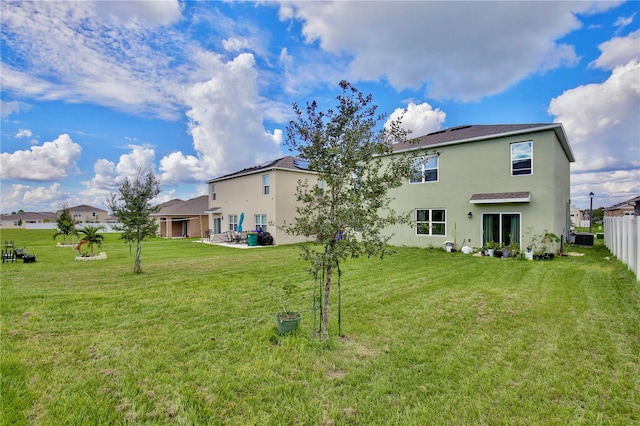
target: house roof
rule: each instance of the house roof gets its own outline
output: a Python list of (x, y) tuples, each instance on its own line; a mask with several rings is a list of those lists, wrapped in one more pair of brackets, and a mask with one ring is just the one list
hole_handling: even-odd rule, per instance
[(485, 193), (473, 194), (470, 200), (470, 203), (475, 204), (483, 204), (506, 203), (527, 202), (531, 201), (531, 192), (505, 192), (503, 193)]
[(79, 212), (94, 211), (107, 213), (107, 211), (102, 209), (87, 205), (80, 205), (73, 207), (69, 207), (69, 212), (74, 212), (81, 211)]
[(433, 132), (413, 139), (407, 142), (397, 144), (393, 147), (395, 152), (407, 151), (424, 148), (434, 148), (454, 144), (473, 142), (501, 137), (553, 130), (555, 133), (570, 163), (575, 161), (572, 151), (568, 143), (564, 129), (561, 123), (535, 123), (533, 124), (511, 124), (489, 125), (467, 125), (457, 126)]
[(0, 216), (0, 220), (5, 220), (9, 221), (13, 220), (34, 221), (42, 221), (46, 219), (52, 221), (56, 221), (57, 217), (55, 213), (51, 212), (21, 212), (23, 213), (9, 214), (3, 214)]
[(204, 215), (206, 210), (208, 209), (208, 195), (204, 195), (185, 201), (176, 199), (160, 204), (160, 211), (150, 215), (152, 216), (187, 216)]
[(605, 211), (614, 210), (631, 207), (637, 206), (640, 201), (640, 196), (633, 198), (614, 205), (609, 207), (605, 208)]
[(308, 162), (300, 158), (291, 156), (287, 156), (272, 161), (266, 162), (256, 166), (247, 168), (209, 180), (207, 183), (211, 183), (225, 180), (245, 175), (248, 175), (265, 171), (277, 169), (297, 171), (310, 172), (308, 166)]

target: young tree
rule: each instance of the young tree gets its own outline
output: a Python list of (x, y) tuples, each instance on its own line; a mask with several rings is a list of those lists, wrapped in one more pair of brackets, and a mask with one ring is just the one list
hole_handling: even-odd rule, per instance
[[(388, 190), (401, 186), (411, 175), (413, 159), (409, 154), (389, 156), (393, 151), (393, 144), (406, 141), (408, 132), (401, 128), (401, 118), (394, 121), (385, 128), (381, 126), (387, 116), (377, 114), (371, 95), (365, 96), (349, 83), (343, 80), (340, 84), (343, 93), (337, 97), (337, 108), (322, 112), (315, 101), (308, 103), (304, 113), (294, 102), (293, 107), (296, 117), (288, 126), (286, 144), (292, 152), (309, 162), (309, 169), (318, 173), (322, 185), (311, 184), (307, 181), (299, 181), (296, 193), (298, 205), (294, 222), (283, 226), (284, 230), (293, 235), (305, 236), (312, 241), (312, 245), (303, 245), (302, 257), (310, 263), (315, 274), (322, 272), (324, 286), (321, 307), (321, 334), (323, 341), (328, 338), (331, 288), (334, 270), (338, 271), (338, 286), (340, 281), (339, 261), (363, 255), (383, 257), (391, 253), (386, 244), (391, 237), (382, 233), (383, 229), (390, 225), (410, 222), (409, 215), (392, 211)], [(339, 330), (340, 334), (340, 306), (339, 302)]]
[(94, 245), (100, 247), (105, 237), (98, 232), (104, 228), (104, 226), (94, 226), (88, 225), (78, 230), (79, 233), (84, 235), (79, 245), (84, 244), (89, 244), (90, 256), (94, 257)]
[(160, 187), (159, 182), (151, 170), (146, 172), (140, 167), (133, 181), (126, 179), (124, 183), (120, 185), (118, 194), (112, 194), (106, 203), (122, 226), (115, 228), (122, 232), (120, 239), (130, 243), (136, 242), (136, 253), (134, 263), (134, 273), (141, 273), (141, 242), (147, 238), (157, 236), (157, 223), (149, 214), (159, 211), (159, 206), (150, 206), (150, 201), (160, 193)]
[(58, 236), (62, 235), (64, 244), (66, 244), (66, 236), (72, 236), (77, 235), (77, 231), (75, 227), (75, 223), (69, 209), (68, 202), (62, 202), (60, 207), (61, 207), (60, 213), (58, 214), (56, 219), (57, 227), (57, 232), (53, 236), (54, 241)]

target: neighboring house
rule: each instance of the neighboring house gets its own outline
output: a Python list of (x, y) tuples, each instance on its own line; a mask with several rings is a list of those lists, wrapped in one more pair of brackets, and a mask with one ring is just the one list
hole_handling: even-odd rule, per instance
[(87, 205), (81, 205), (73, 207), (69, 207), (69, 211), (72, 217), (77, 224), (86, 223), (91, 223), (112, 221), (113, 219), (106, 210), (101, 209)]
[(614, 205), (606, 208), (605, 207), (604, 214), (605, 217), (610, 216), (640, 216), (640, 196), (639, 196)]
[(571, 206), (570, 209), (571, 222), (572, 226), (576, 227), (580, 227), (582, 221), (588, 221), (588, 213), (587, 213), (575, 206)]
[(268, 232), (272, 235), (276, 244), (286, 244), (305, 240), (288, 234), (277, 228), (285, 223), (290, 223), (295, 219), (296, 189), (298, 180), (308, 179), (317, 183), (317, 174), (309, 171), (306, 162), (293, 157), (289, 156), (212, 179), (207, 182), (209, 190), (209, 227), (214, 235), (236, 230), (243, 214), (242, 230), (246, 231), (253, 230), (260, 230)]
[(9, 214), (2, 214), (0, 217), (0, 228), (8, 229), (19, 228), (25, 229), (29, 224), (56, 223), (56, 213), (50, 212), (21, 212), (23, 213)]
[(570, 230), (570, 163), (575, 161), (562, 124), (515, 124), (511, 125), (479, 125), (459, 126), (438, 131), (417, 138), (414, 145), (400, 144), (393, 149), (397, 153), (411, 151), (416, 153), (416, 172), (411, 181), (392, 191), (392, 207), (397, 211), (410, 211), (415, 224), (411, 227), (396, 226), (388, 230), (393, 234), (390, 244), (423, 247), (444, 247), (446, 241), (455, 242), (458, 251), (463, 245), (479, 248), (491, 241), (506, 245), (517, 243), (523, 248), (531, 243), (531, 235), (542, 234), (545, 230), (566, 238)]
[[(531, 237), (548, 231), (567, 238), (571, 228), (570, 195), (570, 163), (575, 161), (561, 123), (547, 124), (479, 125), (459, 126), (438, 131), (416, 138), (413, 144), (397, 144), (393, 155), (408, 153), (416, 156), (416, 169), (412, 179), (389, 193), (393, 200), (391, 207), (398, 212), (410, 212), (414, 224), (387, 228), (391, 244), (418, 247), (445, 247), (445, 242), (453, 242), (458, 250), (464, 245), (482, 248), (488, 241), (509, 245), (517, 242), (523, 248), (531, 244)], [(292, 222), (295, 217), (295, 193), (298, 180), (308, 179), (317, 182), (317, 174), (308, 170), (306, 162), (292, 157), (286, 157), (255, 167), (246, 169), (208, 181), (210, 226), (215, 234), (236, 229), (241, 213), (246, 214), (242, 230), (263, 229), (271, 233), (278, 245), (302, 240), (285, 234), (274, 226)]]
[(168, 238), (177, 238), (188, 237), (201, 238), (205, 236), (209, 228), (209, 219), (206, 212), (208, 209), (208, 196), (204, 195), (185, 201), (176, 199), (160, 204), (160, 210), (156, 213), (150, 214), (158, 221), (158, 232), (161, 237)]

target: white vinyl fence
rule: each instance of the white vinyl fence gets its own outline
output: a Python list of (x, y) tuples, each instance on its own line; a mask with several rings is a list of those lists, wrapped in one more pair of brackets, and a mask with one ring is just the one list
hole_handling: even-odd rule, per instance
[(627, 265), (630, 269), (636, 273), (637, 280), (640, 281), (640, 220), (638, 216), (623, 216), (621, 217), (604, 217), (604, 223), (605, 229), (604, 233), (605, 237), (605, 246), (621, 261)]
[[(47, 223), (25, 223), (25, 229), (46, 229), (57, 230), (57, 222), (49, 222)], [(106, 223), (101, 222), (97, 223), (92, 223), (86, 224), (91, 226), (101, 226), (105, 228), (101, 232), (109, 233), (112, 232), (120, 232), (113, 229), (113, 227), (120, 224), (110, 223)], [(79, 229), (86, 225), (85, 224), (77, 224), (75, 228)]]

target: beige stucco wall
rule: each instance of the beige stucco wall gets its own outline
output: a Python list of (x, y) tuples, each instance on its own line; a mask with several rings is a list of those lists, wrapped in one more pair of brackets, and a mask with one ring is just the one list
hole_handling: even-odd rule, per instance
[[(445, 241), (455, 241), (458, 249), (464, 244), (479, 248), (482, 244), (482, 213), (521, 213), (521, 242), (527, 245), (526, 230), (532, 226), (534, 235), (547, 229), (560, 236), (566, 229), (567, 207), (569, 200), (569, 162), (552, 130), (523, 136), (516, 136), (444, 146), (435, 149), (440, 153), (439, 182), (412, 184), (408, 182), (390, 193), (395, 199), (391, 206), (398, 211), (410, 211), (415, 221), (415, 208), (447, 209), (446, 236), (430, 236), (416, 235), (415, 227), (394, 227), (388, 230), (395, 234), (390, 242), (396, 245), (444, 247)], [(533, 140), (533, 175), (511, 176), (510, 143)], [(519, 192), (517, 191), (531, 191), (531, 203), (470, 204), (472, 194), (482, 193)], [(473, 218), (467, 218), (470, 211)]]
[[(295, 191), (298, 179), (315, 178), (315, 174), (278, 169), (273, 169), (225, 180), (209, 183), (209, 208), (220, 208), (220, 211), (210, 215), (209, 222), (209, 228), (213, 228), (213, 218), (222, 216), (222, 232), (229, 230), (229, 215), (238, 215), (238, 221), (241, 213), (245, 214), (243, 225), (243, 230), (250, 230), (255, 228), (255, 215), (263, 214), (267, 216), (267, 231), (273, 236), (275, 244), (286, 244), (303, 241), (303, 238), (291, 236), (277, 228), (286, 222), (291, 223), (295, 217)], [(261, 177), (266, 174), (270, 174), (270, 190), (268, 195), (263, 195), (263, 181)], [(216, 184), (216, 200), (212, 200), (212, 184)]]

